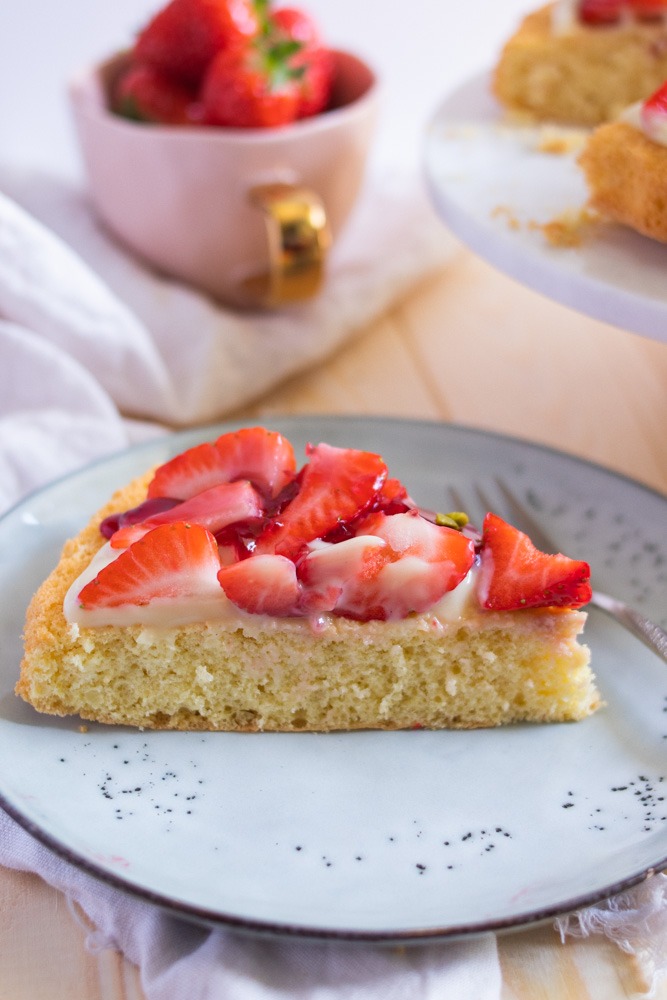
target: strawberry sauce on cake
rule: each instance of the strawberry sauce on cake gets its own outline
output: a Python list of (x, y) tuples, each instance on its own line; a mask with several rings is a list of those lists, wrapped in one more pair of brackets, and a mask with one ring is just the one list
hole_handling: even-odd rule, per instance
[(491, 512), (477, 532), (463, 514), (433, 515), (420, 509), (378, 454), (321, 443), (307, 447), (306, 461), (299, 467), (291, 444), (280, 434), (257, 426), (228, 433), (186, 451), (123, 488), (64, 549), (59, 564), (34, 596), (27, 614), (24, 658), (16, 691), (39, 711), (111, 723), (156, 728), (258, 731), (484, 727), (523, 721), (566, 721), (584, 718), (600, 705), (586, 647), (578, 641), (587, 615), (581, 609), (590, 598), (589, 567), (584, 561), (538, 552), (528, 537)]

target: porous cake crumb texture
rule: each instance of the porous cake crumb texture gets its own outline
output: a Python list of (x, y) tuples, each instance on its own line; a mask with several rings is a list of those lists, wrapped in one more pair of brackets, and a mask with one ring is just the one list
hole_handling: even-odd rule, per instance
[(458, 625), (431, 628), (426, 618), (394, 624), (335, 621), (315, 636), (300, 622), (284, 623), (279, 629), (252, 622), (237, 630), (218, 624), (189, 625), (168, 632), (141, 628), (82, 630), (74, 641), (63, 635), (59, 644), (31, 650), (21, 690), (38, 709), (57, 714), (79, 713), (83, 718), (157, 728), (272, 730), (493, 726), (518, 720), (551, 721), (583, 718), (597, 702), (587, 664), (588, 652), (574, 641), (586, 617), (580, 612), (526, 612), (519, 621), (511, 613), (491, 613)]
[(614, 119), (627, 106), (648, 96), (667, 79), (667, 26), (658, 21), (629, 23), (617, 26), (579, 26), (566, 33), (557, 34), (552, 31), (552, 5), (547, 5), (529, 14), (505, 45), (494, 74), (493, 89), (500, 102), (511, 112), (530, 114), (536, 120), (591, 126)]
[(625, 122), (613, 122), (601, 126), (592, 133), (579, 160), (587, 181), (590, 203), (600, 214), (608, 219), (631, 227), (644, 235), (667, 243), (667, 148), (648, 140), (640, 130)]

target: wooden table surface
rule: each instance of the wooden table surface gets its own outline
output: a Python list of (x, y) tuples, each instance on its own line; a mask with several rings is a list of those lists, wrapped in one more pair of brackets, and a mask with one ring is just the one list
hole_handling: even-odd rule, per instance
[[(499, 431), (552, 446), (605, 465), (667, 493), (667, 346), (608, 326), (575, 313), (540, 296), (500, 274), (466, 250), (320, 367), (290, 381), (236, 417), (265, 418), (284, 413), (329, 413), (388, 415), (456, 422)], [(85, 933), (68, 908), (65, 898), (33, 876), (0, 869), (0, 1000), (143, 1000), (138, 971), (113, 950), (91, 955), (84, 946)], [(563, 943), (550, 925), (501, 936), (498, 943), (503, 975), (502, 1000), (621, 1000), (644, 988), (641, 973), (621, 950), (601, 937)], [(667, 1000), (666, 983), (656, 993), (657, 1000)]]

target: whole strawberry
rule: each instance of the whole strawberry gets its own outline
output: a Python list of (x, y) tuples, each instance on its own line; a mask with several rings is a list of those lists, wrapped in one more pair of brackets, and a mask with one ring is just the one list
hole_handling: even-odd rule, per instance
[(273, 31), (276, 37), (297, 43), (300, 47), (291, 58), (290, 63), (293, 68), (300, 71), (300, 99), (297, 117), (302, 118), (317, 114), (325, 110), (330, 101), (333, 78), (333, 59), (330, 51), (323, 45), (319, 30), (313, 19), (298, 8), (283, 7), (277, 9), (271, 13), (269, 30)]
[(261, 19), (253, 0), (173, 0), (158, 12), (138, 36), (133, 50), (137, 61), (146, 64), (187, 85), (198, 85), (212, 60), (221, 51), (245, 44), (260, 31)]
[(325, 110), (330, 100), (333, 76), (333, 58), (322, 43), (318, 29), (312, 18), (297, 8), (279, 8), (273, 11), (265, 0), (255, 0), (262, 27), (261, 32), (246, 44), (220, 53), (209, 67), (202, 89), (201, 98), (207, 121), (212, 124), (235, 127), (266, 127), (288, 124), (296, 119), (314, 115)]
[(193, 91), (150, 66), (142, 65), (131, 65), (121, 77), (116, 85), (112, 98), (113, 109), (117, 114), (133, 120), (172, 125), (182, 125), (195, 124), (201, 120), (201, 108)]
[(205, 77), (200, 95), (206, 122), (213, 125), (242, 128), (260, 128), (281, 126), (292, 122), (296, 119), (301, 100), (301, 71), (291, 66), (290, 59), (298, 49), (297, 43), (273, 41), (261, 36), (243, 48), (234, 48), (223, 51), (214, 59)]

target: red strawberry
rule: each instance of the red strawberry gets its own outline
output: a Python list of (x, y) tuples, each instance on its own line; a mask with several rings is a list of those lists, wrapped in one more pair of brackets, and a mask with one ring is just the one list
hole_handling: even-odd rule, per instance
[(420, 515), (418, 511), (414, 509), (404, 513), (389, 515), (382, 512), (372, 514), (360, 523), (356, 533), (377, 536), (385, 540), (393, 550), (403, 556), (413, 556), (432, 563), (451, 564), (452, 578), (446, 590), (453, 589), (465, 576), (471, 568), (474, 557), (474, 546), (471, 540), (455, 529), (435, 524)]
[(631, 11), (638, 20), (653, 20), (662, 19), (667, 12), (667, 0), (627, 0)]
[(336, 543), (315, 547), (299, 562), (298, 575), (303, 587), (300, 606), (304, 612), (333, 612), (339, 603), (346, 604), (346, 590), (350, 585), (355, 586), (358, 582), (372, 579), (386, 562), (387, 547), (380, 538), (363, 537), (352, 537)]
[(137, 59), (189, 85), (199, 85), (208, 66), (220, 51), (244, 44), (259, 33), (260, 23), (252, 0), (173, 0), (158, 12), (138, 36), (134, 49)]
[(248, 479), (267, 496), (276, 497), (294, 478), (296, 471), (296, 461), (291, 443), (278, 432), (268, 430), (262, 427), (252, 427), (224, 434), (217, 439), (215, 446), (221, 457), (228, 479)]
[(311, 116), (324, 111), (329, 104), (332, 88), (334, 67), (332, 54), (322, 43), (319, 30), (313, 19), (300, 9), (285, 7), (276, 9), (271, 15), (270, 22), (277, 36), (298, 43), (300, 47), (290, 59), (290, 66), (300, 71), (299, 88), (300, 96), (297, 117), (301, 118)]
[(642, 103), (641, 107), (640, 116), (644, 127), (650, 135), (656, 127), (661, 128), (667, 119), (667, 83), (665, 83), (654, 93)]
[(217, 544), (211, 533), (201, 526), (177, 522), (157, 527), (120, 554), (116, 560), (102, 568), (95, 579), (85, 585), (79, 595), (81, 608), (111, 608), (126, 605), (144, 606), (156, 599), (168, 599), (181, 600), (185, 597), (210, 596), (218, 589), (217, 573), (220, 568)]
[(284, 617), (295, 613), (299, 597), (299, 587), (294, 563), (284, 557), (275, 555), (258, 555), (221, 568), (218, 573), (218, 581), (229, 600), (244, 611), (255, 614), (264, 614)]
[(409, 499), (407, 490), (401, 481), (395, 478), (388, 478), (383, 485), (380, 495), (380, 509), (393, 513), (408, 510), (408, 503)]
[(331, 546), (313, 549), (299, 565), (299, 574), (305, 588), (303, 603), (310, 610), (328, 610), (358, 620), (403, 618), (412, 612), (420, 613), (426, 611), (464, 579), (474, 561), (474, 544), (457, 530), (438, 526), (424, 519), (415, 511), (390, 515), (379, 513), (370, 515), (360, 526), (356, 537)]
[(298, 76), (291, 70), (281, 46), (271, 47), (263, 40), (242, 49), (238, 48), (220, 52), (209, 67), (202, 86), (201, 97), (207, 123), (214, 125), (239, 128), (255, 128), (276, 127), (292, 123), (297, 117), (300, 99)]
[(111, 538), (111, 547), (116, 548), (125, 548), (150, 531), (162, 524), (168, 524), (177, 521), (201, 525), (213, 534), (230, 525), (257, 520), (262, 517), (263, 509), (261, 498), (248, 481), (236, 481), (232, 483), (223, 483), (204, 491), (166, 511), (155, 514), (140, 523), (120, 528)]
[(579, 18), (583, 23), (593, 25), (602, 25), (616, 23), (621, 17), (625, 4), (624, 0), (579, 0), (579, 5), (578, 10)]
[(383, 512), (387, 514), (402, 513), (410, 509), (411, 502), (405, 487), (397, 478), (387, 478), (371, 504), (361, 510), (357, 517), (347, 521), (338, 523), (323, 539), (327, 542), (337, 543), (352, 537), (356, 534), (359, 523), (372, 512)]
[(148, 498), (169, 497), (180, 500), (188, 499), (200, 492), (226, 481), (221, 465), (219, 453), (212, 442), (205, 442), (180, 453), (157, 469), (147, 491)]
[(482, 571), (480, 596), (484, 607), (490, 610), (514, 610), (531, 607), (559, 607), (578, 608), (591, 599), (590, 568), (586, 562), (573, 560), (561, 554), (550, 555), (536, 549), (529, 537), (494, 514), (489, 512), (484, 519), (481, 554)]
[(274, 497), (295, 477), (296, 464), (293, 450), (289, 441), (278, 433), (259, 427), (253, 427), (221, 435), (216, 442), (197, 445), (178, 455), (157, 469), (148, 489), (148, 497), (171, 497), (177, 499), (187, 499), (215, 485), (240, 479), (249, 480), (266, 495)]
[[(426, 610), (461, 583), (473, 565), (475, 552), (473, 542), (458, 530), (433, 524), (414, 511), (392, 515), (381, 513), (373, 514), (359, 526), (357, 533), (380, 537), (386, 542), (392, 553), (391, 561), (382, 569), (377, 581), (387, 617), (404, 617), (412, 611), (419, 612)], [(359, 597), (363, 601), (363, 588)]]
[(299, 492), (283, 511), (272, 520), (257, 541), (257, 552), (274, 552), (295, 559), (307, 543), (327, 535), (336, 527), (353, 519), (373, 502), (382, 488), (387, 475), (387, 467), (380, 456), (369, 452), (334, 447), (327, 444), (320, 444), (308, 449), (309, 461), (302, 470)]
[(196, 95), (193, 90), (170, 78), (160, 71), (145, 65), (131, 65), (123, 74), (118, 81), (111, 98), (112, 110), (119, 115), (132, 120), (171, 125), (189, 125), (196, 124), (202, 120), (202, 110), (196, 99)]

